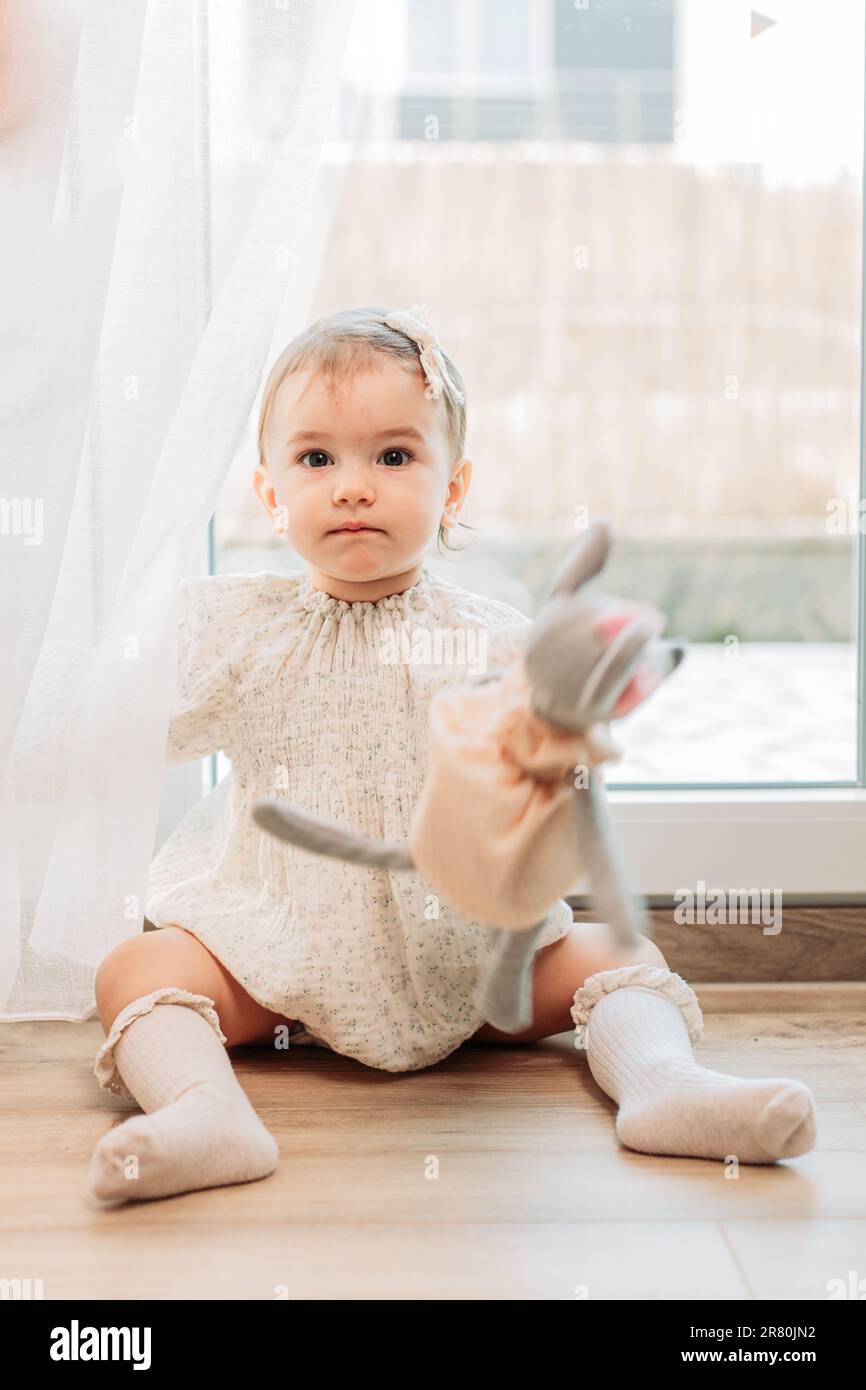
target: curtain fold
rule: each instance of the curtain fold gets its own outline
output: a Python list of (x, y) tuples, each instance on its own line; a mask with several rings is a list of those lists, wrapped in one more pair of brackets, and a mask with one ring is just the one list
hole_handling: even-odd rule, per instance
[(261, 381), (277, 319), (303, 282), (302, 251), (322, 143), (336, 101), (353, 1), (292, 0), (290, 7), (244, 2), (241, 15), (251, 57), (284, 53), (288, 80), (279, 102), (280, 124), (230, 265), (212, 300), (209, 271), (207, 4), (196, 0), (8, 4), (0, 64), (25, 75), (0, 111), (0, 187), (4, 262), (13, 287), (2, 350), (2, 532), (0, 536), (0, 621), (9, 641), (0, 703), (0, 1019), (85, 1018), (93, 1011), (94, 968), (115, 943), (139, 932), (165, 768), (165, 739), (176, 673), (175, 591), (197, 553)]

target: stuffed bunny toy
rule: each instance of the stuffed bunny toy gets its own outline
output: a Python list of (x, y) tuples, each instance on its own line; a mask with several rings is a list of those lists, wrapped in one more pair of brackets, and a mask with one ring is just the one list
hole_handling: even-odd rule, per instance
[(573, 546), (554, 577), (536, 620), (529, 625), (522, 656), (506, 668), (437, 692), (431, 702), (427, 768), (420, 798), (413, 812), (408, 842), (389, 844), (313, 818), (278, 799), (256, 801), (252, 817), (267, 833), (314, 852), (393, 871), (415, 871), (451, 906), (487, 924), (496, 934), (480, 1005), (485, 1020), (503, 1032), (517, 1033), (532, 1023), (532, 963), (547, 911), (586, 873), (594, 908), (608, 925), (615, 945), (628, 948), (649, 931), (644, 906), (631, 891), (608, 819), (597, 768), (622, 752), (610, 739), (609, 722), (630, 713), (682, 662), (685, 648), (678, 642), (658, 640), (666, 619), (657, 608), (580, 591), (605, 565), (611, 543), (608, 523), (596, 519)]

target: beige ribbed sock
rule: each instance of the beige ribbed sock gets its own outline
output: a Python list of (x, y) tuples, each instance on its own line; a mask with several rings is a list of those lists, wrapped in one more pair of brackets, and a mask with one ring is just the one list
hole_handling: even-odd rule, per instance
[(702, 1017), (696, 995), (682, 978), (665, 968), (640, 965), (601, 972), (589, 978), (575, 996), (572, 1014), (577, 1029), (576, 1046), (585, 1046), (590, 1070), (600, 1088), (620, 1105), (615, 1130), (623, 1146), (646, 1153), (739, 1161), (760, 1164), (803, 1154), (814, 1146), (816, 1123), (812, 1094), (804, 1084), (787, 1078), (742, 1079), (704, 1068), (695, 1061), (691, 1045), (702, 1036)]
[(97, 1057), (95, 1072), (103, 1087), (136, 1100), (146, 1113), (126, 1120), (109, 1131), (97, 1145), (90, 1163), (90, 1191), (101, 1200), (141, 1200), (262, 1178), (273, 1172), (278, 1159), (278, 1146), (255, 1112), (233, 1072), (212, 1000), (170, 987), (135, 1000), (120, 1013)]

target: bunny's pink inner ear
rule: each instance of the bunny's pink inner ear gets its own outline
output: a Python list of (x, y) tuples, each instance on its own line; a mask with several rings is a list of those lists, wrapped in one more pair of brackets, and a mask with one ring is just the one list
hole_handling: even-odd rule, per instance
[(609, 613), (599, 617), (594, 624), (594, 632), (606, 643), (610, 643), (618, 633), (633, 620), (634, 614), (629, 611), (622, 610), (614, 613)]
[(654, 667), (645, 667), (636, 672), (622, 692), (611, 712), (609, 717), (621, 717), (637, 707), (661, 682), (661, 676)]

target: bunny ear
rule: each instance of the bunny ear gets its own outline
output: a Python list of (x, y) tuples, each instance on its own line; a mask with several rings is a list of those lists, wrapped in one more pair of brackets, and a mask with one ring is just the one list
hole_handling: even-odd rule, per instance
[(585, 685), (582, 702), (584, 709), (594, 719), (608, 719), (643, 661), (645, 667), (653, 663), (648, 648), (664, 624), (664, 617), (660, 612), (651, 609), (630, 617), (626, 625), (617, 632), (598, 660)]
[(680, 642), (656, 640), (650, 642), (643, 650), (639, 662), (627, 684), (622, 688), (612, 707), (608, 711), (606, 718), (619, 718), (630, 712), (643, 702), (681, 663), (685, 655), (685, 648)]
[(620, 718), (638, 707), (661, 683), (663, 676), (654, 666), (639, 668), (622, 691), (609, 713), (609, 718)]
[(610, 527), (604, 519), (596, 519), (587, 529), (584, 535), (577, 540), (556, 572), (548, 591), (546, 603), (561, 595), (569, 596), (600, 571), (606, 563), (610, 547)]

